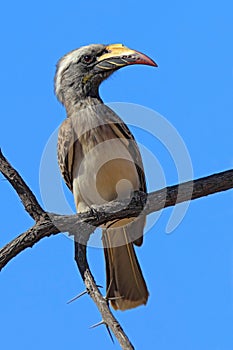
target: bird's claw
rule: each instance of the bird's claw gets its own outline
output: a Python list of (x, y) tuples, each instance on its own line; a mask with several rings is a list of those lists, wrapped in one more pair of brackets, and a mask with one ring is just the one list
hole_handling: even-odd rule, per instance
[(92, 206), (88, 207), (90, 208), (91, 215), (95, 217), (97, 220), (98, 221), (100, 221), (100, 217), (101, 217), (99, 212)]
[(143, 209), (146, 203), (147, 198), (147, 194), (146, 193), (141, 191), (135, 190), (132, 195), (132, 197), (131, 202), (135, 202), (136, 204), (140, 203), (140, 204)]

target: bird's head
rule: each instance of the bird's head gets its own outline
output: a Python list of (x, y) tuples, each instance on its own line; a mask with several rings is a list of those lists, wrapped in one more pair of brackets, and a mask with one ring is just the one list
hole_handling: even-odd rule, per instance
[(66, 105), (66, 102), (71, 102), (74, 98), (75, 100), (82, 99), (88, 96), (93, 97), (98, 97), (98, 89), (101, 82), (108, 77), (115, 71), (125, 66), (136, 64), (141, 64), (153, 66), (158, 66), (155, 62), (147, 56), (134, 50), (128, 48), (121, 44), (104, 45), (102, 44), (92, 44), (72, 51), (60, 59), (58, 63), (55, 78), (55, 92), (59, 100)]

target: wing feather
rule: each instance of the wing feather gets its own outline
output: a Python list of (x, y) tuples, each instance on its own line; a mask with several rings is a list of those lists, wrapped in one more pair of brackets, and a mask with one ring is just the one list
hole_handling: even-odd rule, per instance
[(66, 184), (71, 191), (72, 191), (73, 187), (73, 180), (72, 171), (74, 156), (74, 131), (72, 125), (72, 123), (70, 119), (65, 119), (67, 120), (64, 120), (60, 127), (58, 136), (57, 151), (58, 162), (60, 169), (62, 175)]

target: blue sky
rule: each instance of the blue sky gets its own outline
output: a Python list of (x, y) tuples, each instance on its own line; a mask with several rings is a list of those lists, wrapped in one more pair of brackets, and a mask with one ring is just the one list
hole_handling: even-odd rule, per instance
[[(181, 136), (190, 154), (195, 178), (233, 168), (232, 144), (233, 126), (233, 50), (232, 46), (233, 26), (232, 16), (233, 6), (232, 1), (157, 1), (137, 2), (120, 0), (116, 2), (42, 1), (35, 3), (23, 0), (19, 2), (4, 2), (1, 6), (0, 20), (1, 38), (1, 114), (0, 145), (4, 153), (25, 179), (40, 201), (39, 171), (42, 153), (49, 138), (65, 117), (65, 111), (55, 98), (53, 91), (53, 77), (57, 60), (65, 53), (84, 44), (95, 43), (121, 43), (150, 55), (160, 66), (156, 69), (144, 66), (125, 67), (101, 86), (101, 95), (105, 102), (124, 102), (138, 104), (157, 111), (171, 123)], [(143, 247), (137, 251), (150, 292), (150, 298), (147, 306), (124, 312), (116, 312), (117, 317), (137, 349), (230, 350), (233, 346), (233, 240), (232, 231), (233, 197), (232, 190), (193, 201), (180, 225), (170, 235), (165, 232), (172, 209), (163, 210), (157, 223), (146, 235)], [(86, 296), (68, 306), (65, 302), (84, 289), (73, 259), (73, 243), (62, 234), (43, 240), (31, 249), (27, 249), (8, 264), (1, 273), (1, 347), (11, 349), (78, 349), (87, 348), (119, 349), (118, 344), (112, 345), (104, 326), (90, 331), (89, 326), (101, 320), (94, 303)], [(33, 224), (9, 184), (3, 178), (0, 183), (1, 202), (0, 239), (2, 246)], [(177, 173), (169, 155), (157, 140), (134, 128), (136, 139), (151, 151), (159, 162), (168, 186), (177, 183)], [(101, 284), (105, 282), (102, 250), (91, 248), (89, 252), (90, 263), (97, 281)], [(148, 178), (153, 179), (150, 190), (159, 187), (152, 166), (146, 168)], [(57, 200), (54, 193), (54, 209)]]

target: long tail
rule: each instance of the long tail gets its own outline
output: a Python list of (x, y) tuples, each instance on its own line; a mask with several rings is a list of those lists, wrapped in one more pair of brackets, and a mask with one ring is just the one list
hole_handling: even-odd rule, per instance
[(129, 243), (129, 236), (127, 232), (127, 226), (122, 226), (117, 228), (105, 229), (103, 231), (103, 241), (106, 266), (106, 281), (107, 297), (111, 300), (111, 304), (114, 309), (124, 310), (136, 307), (143, 304), (146, 304), (149, 294), (147, 288), (134, 248), (133, 243)]

